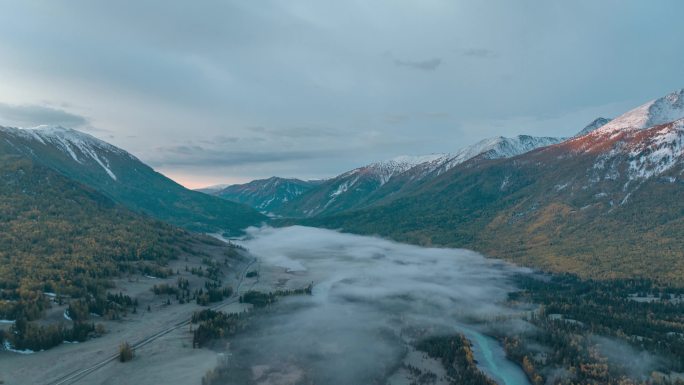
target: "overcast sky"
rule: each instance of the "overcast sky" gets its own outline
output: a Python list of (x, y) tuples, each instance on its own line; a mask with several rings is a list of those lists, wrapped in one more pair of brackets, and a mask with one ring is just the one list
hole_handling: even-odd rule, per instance
[(331, 176), (366, 163), (405, 154), (450, 152), (488, 136), (522, 134), (557, 136), (572, 135), (597, 116), (610, 116), (684, 86), (684, 1), (575, 0), (571, 1), (376, 0), (188, 1), (0, 0), (0, 125), (25, 126), (57, 124), (80, 129), (126, 149), (165, 174), (190, 187), (273, 176), (316, 178)]

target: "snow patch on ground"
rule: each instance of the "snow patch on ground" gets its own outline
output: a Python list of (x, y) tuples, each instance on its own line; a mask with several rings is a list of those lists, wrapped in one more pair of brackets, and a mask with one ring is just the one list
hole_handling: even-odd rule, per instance
[(330, 198), (334, 199), (338, 196), (346, 192), (358, 182), (360, 176), (356, 176), (353, 180), (349, 181), (346, 181), (340, 184), (336, 190), (330, 194)]
[(508, 185), (510, 180), (510, 176), (507, 175), (503, 180), (499, 189), (503, 191)]
[(14, 353), (23, 354), (31, 354), (36, 353), (33, 351), (28, 349), (22, 350), (14, 349), (10, 343), (9, 341), (4, 341), (4, 342), (3, 346), (6, 351), (9, 351)]

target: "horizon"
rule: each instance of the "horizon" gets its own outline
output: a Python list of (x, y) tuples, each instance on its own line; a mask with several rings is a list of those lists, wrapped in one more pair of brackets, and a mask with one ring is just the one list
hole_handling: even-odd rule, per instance
[[(419, 154), (397, 154), (389, 158), (371, 160), (367, 163), (359, 164), (347, 169), (341, 170), (333, 174), (314, 177), (291, 176), (285, 175), (273, 175), (254, 178), (244, 177), (246, 178), (223, 178), (219, 176), (212, 177), (212, 182), (209, 182), (205, 179), (196, 179), (195, 176), (171, 171), (166, 171), (153, 167), (152, 168), (175, 182), (189, 189), (196, 190), (221, 187), (224, 188), (233, 185), (239, 185), (258, 180), (263, 180), (272, 178), (291, 179), (297, 179), (305, 181), (327, 180), (343, 174), (349, 171), (375, 163), (382, 162), (393, 161), (402, 158), (419, 158), (434, 155), (451, 155), (460, 150), (480, 142), (496, 138), (512, 138), (518, 136), (529, 135), (524, 133), (521, 133), (509, 136), (497, 135), (478, 139), (472, 144), (457, 148), (450, 152), (444, 152), (440, 153), (436, 152)], [(632, 107), (614, 116), (609, 117), (604, 115), (598, 116), (590, 121), (584, 126), (578, 128), (576, 132), (566, 136), (557, 138), (567, 139), (571, 138), (593, 122), (599, 119), (605, 119), (612, 120), (643, 105), (671, 94), (684, 92), (684, 88), (679, 88), (655, 98), (650, 99)], [(74, 130), (94, 137), (99, 140), (109, 143), (107, 140), (100, 138), (98, 134), (60, 125), (43, 124), (33, 127), (20, 127), (4, 126), (15, 128), (28, 130), (55, 127)], [(124, 150), (139, 158), (139, 156), (131, 152), (127, 148), (118, 147)], [(1, 123), (0, 127), (4, 127)]]

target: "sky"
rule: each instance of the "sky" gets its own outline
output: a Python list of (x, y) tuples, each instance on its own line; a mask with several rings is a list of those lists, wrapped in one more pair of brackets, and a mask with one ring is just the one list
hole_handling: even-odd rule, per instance
[(275, 175), (307, 179), (329, 177), (373, 161), (404, 155), (452, 152), (486, 137), (525, 134), (549, 136), (572, 136), (597, 116), (613, 117), (644, 102), (684, 87), (684, 30), (681, 26), (684, 4), (681, 0), (640, 1), (622, 0), (477, 0), (355, 0), (339, 1), (317, 0), (204, 1), (0, 0), (0, 125), (26, 127), (52, 123), (81, 130), (124, 148), (166, 175), (191, 188), (222, 183), (236, 183)]

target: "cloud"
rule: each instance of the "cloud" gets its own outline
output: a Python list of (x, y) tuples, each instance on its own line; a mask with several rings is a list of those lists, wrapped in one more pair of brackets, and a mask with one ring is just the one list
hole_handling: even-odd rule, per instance
[(462, 55), (464, 56), (480, 58), (488, 58), (496, 56), (496, 52), (492, 50), (484, 48), (469, 48), (471, 49), (466, 49), (462, 51)]
[(248, 127), (248, 130), (256, 133), (265, 134), (272, 136), (292, 138), (301, 138), (324, 137), (334, 137), (342, 135), (344, 134), (339, 131), (320, 127), (302, 126), (298, 126), (275, 129), (261, 126)]
[[(153, 166), (158, 167), (180, 166), (183, 167), (192, 166), (215, 167), (238, 166), (311, 159), (325, 156), (325, 153), (314, 151), (290, 151), (284, 150), (262, 151), (238, 151), (220, 146), (211, 147), (193, 144), (186, 145), (168, 146), (156, 148), (154, 157), (147, 162)], [(228, 140), (227, 143), (235, 143)]]
[(243, 140), (244, 139), (239, 137), (233, 136), (228, 136), (220, 135), (210, 139), (206, 139), (202, 140), (202, 143), (209, 144), (226, 144), (237, 143)]
[(451, 117), (451, 114), (450, 114), (446, 112), (426, 112), (421, 114), (423, 116), (428, 118), (437, 119), (445, 119)]
[(47, 106), (33, 105), (16, 105), (0, 103), (0, 125), (7, 125), (25, 127), (31, 127), (41, 125), (59, 125), (72, 128), (81, 128), (89, 125), (89, 121), (85, 117), (59, 109)]
[(241, 131), (237, 130), (228, 135), (217, 135), (210, 138), (201, 138), (181, 143), (159, 146), (153, 149), (144, 157), (146, 162), (156, 167), (205, 168), (224, 168), (238, 166), (256, 166), (262, 169), (264, 164), (269, 164), (280, 166), (295, 161), (307, 161), (311, 159), (330, 159), (339, 155), (342, 149), (331, 147), (332, 138), (337, 137), (343, 133), (323, 128), (303, 126), (295, 126), (287, 128), (273, 128), (261, 126), (253, 126)]
[(599, 336), (593, 336), (593, 341), (600, 352), (612, 363), (622, 366), (631, 376), (643, 379), (647, 379), (652, 371), (662, 364), (662, 358), (654, 355), (646, 351), (636, 349), (625, 342), (616, 339)]
[(426, 71), (433, 71), (437, 69), (442, 63), (442, 58), (434, 58), (432, 59), (416, 61), (406, 60), (394, 59), (394, 65), (401, 67), (405, 67), (417, 70)]
[(388, 115), (385, 119), (386, 122), (390, 124), (400, 124), (408, 121), (412, 118), (410, 116), (401, 114), (391, 114), (393, 115)]

